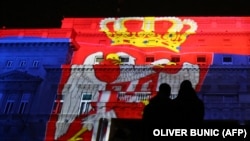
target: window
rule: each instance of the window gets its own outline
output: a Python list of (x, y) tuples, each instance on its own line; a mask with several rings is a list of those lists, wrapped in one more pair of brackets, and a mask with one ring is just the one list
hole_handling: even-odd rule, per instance
[(90, 106), (90, 103), (92, 98), (92, 94), (90, 93), (82, 93), (81, 99), (79, 113), (78, 111), (79, 116), (81, 114), (87, 114), (89, 110)]
[(171, 62), (180, 62), (180, 56), (172, 56), (171, 58)]
[(151, 97), (151, 92), (135, 92), (136, 100), (138, 101), (149, 100)]
[(8, 94), (7, 100), (5, 105), (4, 114), (7, 114), (14, 113), (14, 107), (16, 102), (18, 98), (18, 95), (16, 94)]
[(13, 108), (14, 102), (13, 100), (8, 100), (6, 103), (5, 109), (4, 110), (4, 114), (8, 114), (13, 112)]
[(132, 102), (136, 102), (145, 100), (149, 100), (150, 99), (152, 94), (150, 93), (152, 92), (118, 92), (118, 99), (119, 101)]
[(204, 56), (198, 56), (197, 59), (197, 63), (205, 63), (206, 61), (206, 57)]
[(101, 62), (105, 59), (103, 57), (99, 56), (98, 55), (95, 59), (95, 64), (100, 64), (100, 62)]
[(154, 62), (154, 57), (146, 57), (146, 62)]
[(120, 56), (120, 59), (122, 63), (130, 62), (129, 61), (129, 57), (127, 56)]
[(223, 101), (225, 103), (238, 103), (238, 97), (239, 96), (235, 95), (231, 94), (233, 95), (225, 95)]
[(226, 94), (228, 95), (222, 94), (206, 94), (204, 97), (204, 101), (208, 103), (223, 103), (221, 104), (226, 103), (238, 103), (238, 95), (236, 94)]
[(26, 112), (28, 108), (29, 101), (31, 96), (31, 94), (26, 94), (28, 93), (24, 94), (23, 93), (21, 100), (18, 112), (18, 114), (22, 114)]
[(224, 96), (220, 95), (206, 94), (208, 95), (204, 95), (204, 102), (207, 103), (223, 103), (223, 97)]
[[(240, 85), (236, 84), (218, 84), (217, 86), (220, 90), (227, 91), (238, 91), (238, 90), (240, 87)], [(222, 79), (226, 81), (226, 80), (230, 80), (232, 77), (228, 75), (224, 74), (225, 75), (221, 75), (223, 76), (219, 79)]]
[(228, 56), (224, 57), (223, 58), (223, 64), (232, 64), (232, 57)]
[(20, 105), (19, 112), (17, 113), (22, 114), (23, 114), (27, 108), (28, 102), (26, 101), (24, 101), (20, 103)]
[(56, 114), (60, 112), (64, 101), (64, 95), (58, 94), (56, 97), (55, 104), (54, 102), (53, 114)]
[(33, 66), (34, 67), (38, 67), (39, 63), (39, 61), (35, 61), (37, 60), (33, 61), (32, 67)]
[(20, 67), (24, 67), (26, 65), (26, 61), (21, 61), (20, 63)]
[(7, 61), (6, 66), (8, 67), (12, 67), (13, 63), (13, 61), (9, 61), (11, 60)]
[(113, 85), (112, 90), (117, 91), (121, 91), (122, 87), (123, 86), (114, 86)]

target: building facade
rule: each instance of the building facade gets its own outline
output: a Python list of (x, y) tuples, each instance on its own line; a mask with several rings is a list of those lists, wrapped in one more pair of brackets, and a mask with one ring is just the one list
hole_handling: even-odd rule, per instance
[[(21, 136), (19, 132), (17, 138), (27, 139), (38, 138), (42, 140), (76, 140), (80, 139), (91, 140), (96, 140), (98, 136), (99, 119), (105, 118), (109, 121), (113, 118), (140, 119), (144, 107), (156, 93), (160, 84), (165, 82), (171, 84), (173, 100), (177, 95), (179, 86), (182, 81), (186, 79), (191, 81), (199, 96), (205, 102), (205, 120), (235, 120), (242, 124), (249, 124), (250, 112), (250, 17), (123, 17), (119, 18), (63, 18), (61, 29), (39, 30), (39, 35), (32, 35), (29, 31), (35, 33), (36, 29), (30, 30), (0, 30), (2, 55), (3, 53), (1, 79), (1, 87), (2, 92), (0, 96), (1, 104), (0, 110), (4, 120), (10, 120), (2, 129), (3, 136), (12, 129), (17, 121), (21, 126), (20, 120), (12, 121), (13, 115), (31, 115), (33, 116), (24, 116), (27, 120), (22, 120), (25, 126), (14, 130), (25, 131)], [(25, 129), (33, 120), (38, 129), (36, 134), (29, 135), (29, 130)], [(13, 101), (18, 101), (14, 99), (19, 99), (18, 103), (14, 111)], [(26, 114), (27, 105), (31, 106)], [(18, 91), (19, 95), (11, 91)], [(104, 137), (108, 138), (108, 131)]]
[(70, 39), (73, 30), (43, 29), (37, 29), (33, 30), (29, 29), (26, 30), (12, 29), (10, 30), (1, 30), (0, 33), (1, 38), (0, 41), (0, 64), (1, 68), (0, 73), (1, 80), (0, 81), (0, 111), (1, 115), (0, 124), (1, 124), (0, 131), (0, 136), (1, 140), (44, 140), (46, 129), (46, 125), (50, 117), (56, 93), (57, 93), (57, 86), (60, 80), (61, 74), (61, 65), (70, 63), (73, 51)]

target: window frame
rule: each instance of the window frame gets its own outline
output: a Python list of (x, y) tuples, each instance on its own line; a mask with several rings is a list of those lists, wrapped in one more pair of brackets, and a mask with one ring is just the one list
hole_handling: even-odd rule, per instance
[(150, 63), (155, 61), (155, 60), (154, 56), (146, 56), (145, 61), (145, 62)]
[(6, 67), (12, 67), (13, 65), (13, 61), (11, 60), (7, 60), (6, 65)]
[[(121, 55), (123, 56), (119, 56), (119, 58), (121, 62), (122, 63), (126, 63), (124, 64), (129, 63), (130, 59), (129, 61), (129, 56), (125, 55)], [(125, 58), (126, 61), (124, 61)]]
[[(23, 93), (19, 104), (18, 112), (16, 113), (20, 114), (27, 113), (27, 109), (29, 108), (30, 98), (31, 100), (31, 94), (27, 93)], [(24, 103), (24, 106), (21, 110), (21, 108)], [(25, 97), (26, 94), (27, 97)]]
[(54, 101), (53, 112), (51, 113), (55, 114), (58, 114), (61, 110), (62, 106), (64, 102), (64, 95), (62, 94), (58, 94), (57, 93), (56, 98)]
[(34, 60), (32, 64), (32, 67), (37, 68), (39, 65), (39, 61), (38, 60)]
[[(102, 56), (95, 56), (94, 60), (95, 58), (94, 63), (95, 64), (100, 64), (104, 59), (104, 57)], [(99, 60), (100, 59), (100, 61), (96, 61)]]
[[(14, 109), (13, 111), (14, 108), (13, 108), (15, 104), (15, 100), (7, 100), (5, 104), (5, 107), (3, 113), (6, 114), (10, 114), (14, 113)], [(10, 106), (9, 107), (9, 105), (10, 105)], [(8, 108), (8, 109), (7, 110), (7, 108)]]
[[(91, 100), (92, 102), (92, 97), (93, 97), (92, 93), (88, 92), (83, 92), (81, 95), (80, 105), (79, 106), (78, 115), (85, 114), (89, 113), (88, 112), (88, 109), (90, 105)], [(91, 97), (89, 99), (85, 99), (84, 96), (86, 95)]]
[[(233, 64), (233, 57), (231, 56), (223, 56), (222, 59), (222, 64)], [(229, 59), (229, 57), (231, 61), (225, 61), (225, 59)]]
[(181, 59), (180, 60), (180, 56), (174, 55), (176, 56), (171, 56), (171, 62), (179, 63)]
[(24, 60), (20, 61), (19, 67), (20, 66), (21, 67), (25, 67), (27, 63), (25, 60)]
[(206, 63), (207, 60), (205, 55), (199, 55), (198, 57), (197, 55), (196, 62), (199, 63)]

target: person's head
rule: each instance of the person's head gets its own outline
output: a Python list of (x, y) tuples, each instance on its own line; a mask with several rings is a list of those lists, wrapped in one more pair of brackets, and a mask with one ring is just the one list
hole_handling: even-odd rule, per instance
[(187, 80), (185, 80), (183, 81), (182, 82), (180, 86), (180, 89), (193, 89), (191, 81)]
[(184, 80), (180, 85), (179, 92), (177, 98), (180, 99), (190, 99), (195, 98), (197, 97), (196, 92), (192, 85), (191, 81), (187, 80)]
[(161, 83), (163, 84), (160, 84), (159, 88), (158, 95), (163, 96), (169, 97), (171, 93), (171, 89), (170, 85), (166, 83)]

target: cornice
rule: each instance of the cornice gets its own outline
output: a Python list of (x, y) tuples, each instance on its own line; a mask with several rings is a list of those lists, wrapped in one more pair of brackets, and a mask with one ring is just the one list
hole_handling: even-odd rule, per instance
[(27, 47), (32, 46), (30, 47), (41, 46), (56, 46), (54, 47), (59, 46), (57, 47), (69, 45), (71, 44), (68, 42), (45, 42), (47, 41), (43, 42), (37, 42), (24, 41), (20, 42), (0, 42), (0, 47), (14, 47), (12, 46), (21, 47)]
[[(152, 67), (149, 67), (149, 65), (133, 65), (127, 68), (125, 67), (117, 67), (119, 68), (110, 67), (109, 65), (103, 66), (100, 68), (93, 68), (93, 65), (79, 65), (76, 67), (70, 67), (70, 65), (65, 66), (61, 68), (62, 70), (67, 71), (82, 71), (86, 72), (91, 71), (136, 71), (147, 71), (152, 70)], [(193, 71), (203, 70), (207, 70), (224, 71), (241, 71), (250, 70), (250, 65), (213, 65), (207, 66), (209, 65), (203, 65), (202, 67), (201, 65), (199, 69), (191, 68), (184, 68)], [(181, 66), (176, 66), (176, 68), (160, 68), (157, 70), (175, 70), (179, 68)], [(55, 69), (57, 68), (52, 68)]]
[(35, 37), (52, 38), (69, 38), (73, 36), (74, 32), (72, 28), (67, 28), (63, 29), (60, 28), (56, 29), (0, 29), (0, 38), (9, 37), (11, 37), (16, 36), (21, 38), (22, 37)]
[[(205, 32), (202, 31), (198, 32), (194, 34), (190, 35), (191, 36), (198, 36), (196, 35), (201, 36), (250, 36), (250, 32), (230, 32), (226, 31), (220, 32)], [(76, 33), (77, 35), (75, 36), (80, 37), (106, 37), (106, 35), (101, 32), (100, 33), (90, 32), (78, 32)], [(161, 33), (164, 34), (166, 33)], [(125, 36), (127, 36), (126, 34)]]
[(19, 70), (14, 70), (12, 71), (0, 74), (0, 82), (4, 81), (4, 82), (8, 81), (12, 81), (16, 82), (21, 81), (36, 81), (41, 82), (42, 80), (42, 78), (38, 76), (34, 76), (26, 72), (18, 71)]

